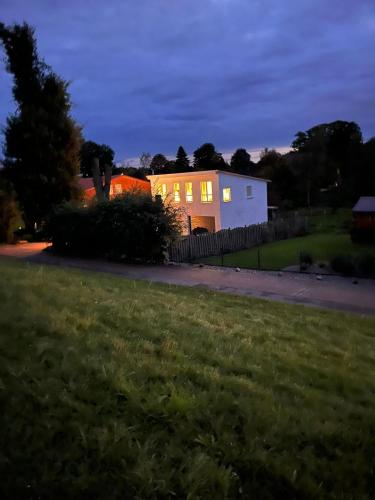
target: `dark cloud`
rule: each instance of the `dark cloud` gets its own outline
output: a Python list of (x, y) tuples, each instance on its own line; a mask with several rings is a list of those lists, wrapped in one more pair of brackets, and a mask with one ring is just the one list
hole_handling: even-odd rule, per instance
[[(143, 0), (133, 1), (113, 0), (104, 4), (98, 0), (0, 0), (2, 18), (5, 22), (26, 21), (35, 26), (40, 53), (54, 70), (70, 81), (74, 116), (83, 125), (86, 138), (110, 144), (116, 151), (117, 159), (139, 155), (142, 151), (174, 153), (180, 143), (190, 152), (204, 141), (213, 141), (222, 152), (241, 146), (252, 148), (289, 145), (295, 133), (320, 122), (338, 119), (355, 120), (360, 124), (366, 137), (375, 134), (374, 104), (373, 91), (375, 72), (373, 57), (375, 46), (375, 3), (371, 0), (199, 0)], [(4, 124), (6, 115), (12, 108), (9, 77), (0, 65), (0, 123)]]

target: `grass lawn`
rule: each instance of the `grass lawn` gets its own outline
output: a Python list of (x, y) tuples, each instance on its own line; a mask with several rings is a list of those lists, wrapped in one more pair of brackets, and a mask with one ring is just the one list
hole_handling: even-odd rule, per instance
[[(335, 256), (339, 254), (347, 254), (356, 255), (366, 253), (371, 254), (375, 256), (375, 245), (352, 244), (349, 234), (332, 232), (334, 233), (314, 233), (306, 236), (279, 241), (263, 245), (259, 247), (261, 269), (278, 270), (291, 265), (298, 264), (301, 251), (309, 252), (313, 257), (315, 261), (328, 261)], [(244, 250), (224, 255), (223, 257), (217, 256), (199, 259), (199, 262), (215, 265), (223, 265), (232, 267), (253, 268), (258, 268), (258, 247), (254, 247), (248, 250)]]
[(308, 217), (310, 230), (313, 232), (341, 232), (349, 228), (352, 220), (352, 213), (351, 209), (342, 208), (333, 213), (329, 213), (329, 209), (325, 215), (316, 215)]
[(327, 498), (370, 499), (374, 495), (375, 443), (375, 320), (342, 314), (194, 289), (132, 281), (107, 275), (31, 265), (0, 259), (0, 393), (1, 403), (0, 472), (0, 497), (13, 499), (98, 498), (104, 499), (159, 498), (220, 499), (224, 498), (289, 499)]

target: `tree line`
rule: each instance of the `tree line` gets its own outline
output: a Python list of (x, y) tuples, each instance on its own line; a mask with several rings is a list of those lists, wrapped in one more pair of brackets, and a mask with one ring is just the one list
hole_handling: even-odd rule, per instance
[(178, 148), (175, 159), (171, 160), (161, 153), (151, 156), (148, 152), (141, 155), (139, 168), (127, 165), (118, 167), (114, 163), (114, 151), (107, 145), (84, 140), (81, 127), (74, 121), (70, 113), (71, 105), (67, 82), (60, 78), (39, 56), (33, 29), (27, 24), (7, 26), (0, 22), (0, 45), (4, 48), (6, 68), (13, 78), (12, 94), (17, 108), (7, 119), (4, 131), (4, 154), (3, 167), (0, 171), (0, 238), (4, 239), (14, 224), (18, 224), (21, 213), (27, 230), (31, 232), (46, 219), (53, 209), (62, 203), (80, 198), (79, 175), (86, 177), (92, 175), (92, 159), (97, 158), (102, 174), (107, 166), (112, 166), (112, 171), (144, 179), (145, 175), (218, 169), (270, 179), (269, 192), (269, 203), (286, 209), (295, 207), (317, 205), (339, 206), (353, 203), (360, 195), (375, 195), (375, 137), (364, 142), (360, 126), (354, 122), (338, 121), (317, 125), (304, 132), (297, 132), (291, 146), (291, 151), (283, 155), (272, 149), (263, 151), (259, 162), (253, 162), (249, 153), (245, 148), (238, 148), (227, 163), (212, 143), (204, 143), (193, 152), (192, 162), (182, 145)]
[(287, 154), (282, 154), (273, 149), (264, 149), (261, 153), (258, 163), (252, 162), (250, 153), (244, 148), (236, 149), (229, 162), (225, 161), (222, 154), (218, 152), (212, 143), (205, 143), (194, 151), (192, 163), (182, 145), (178, 149), (175, 160), (169, 160), (162, 152), (152, 156), (144, 152), (140, 159), (140, 167), (121, 167), (116, 171), (143, 178), (147, 175), (152, 174), (187, 172), (203, 170), (224, 170), (239, 174), (265, 178), (272, 181), (269, 186), (269, 203), (284, 209), (315, 205), (336, 206), (352, 205), (361, 195), (375, 195), (375, 137), (365, 141), (358, 123), (338, 120), (333, 122), (320, 124), (311, 128), (304, 132), (297, 132), (291, 144), (291, 149)]

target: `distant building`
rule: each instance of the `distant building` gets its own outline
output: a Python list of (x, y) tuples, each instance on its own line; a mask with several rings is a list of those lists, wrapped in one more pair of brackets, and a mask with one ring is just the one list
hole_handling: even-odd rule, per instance
[(183, 221), (185, 228), (184, 232), (188, 233), (195, 228), (201, 227), (213, 232), (223, 229), (238, 227), (267, 222), (267, 180), (218, 170), (202, 171), (153, 175), (147, 176), (151, 183), (151, 192), (153, 196), (159, 195), (181, 210)]
[[(128, 191), (140, 191), (150, 193), (150, 182), (121, 174), (112, 176), (110, 190), (110, 199), (123, 194)], [(84, 193), (84, 197), (85, 201), (89, 201), (95, 198), (96, 194), (92, 178), (79, 178), (79, 184)]]

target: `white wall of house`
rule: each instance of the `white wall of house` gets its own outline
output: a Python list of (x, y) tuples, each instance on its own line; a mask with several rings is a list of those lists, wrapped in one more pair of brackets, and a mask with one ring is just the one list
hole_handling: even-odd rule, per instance
[[(166, 194), (166, 201), (182, 210), (183, 217), (187, 222), (187, 217), (215, 217), (215, 230), (238, 227), (267, 221), (267, 181), (250, 177), (219, 171), (199, 171), (201, 172), (167, 174), (147, 176), (151, 184), (151, 192), (153, 197), (162, 191)], [(212, 201), (208, 202), (202, 201), (201, 190), (201, 182), (212, 181)], [(174, 199), (173, 187), (175, 183), (179, 183), (180, 193), (180, 202)], [(230, 188), (230, 201), (226, 202), (223, 199), (223, 188)], [(192, 201), (187, 198), (186, 183), (192, 183)], [(247, 186), (251, 186), (251, 197), (247, 196)]]
[[(219, 172), (219, 186), (221, 197), (221, 212), (220, 217), (222, 229), (229, 228), (240, 227), (265, 222), (268, 220), (267, 202), (267, 181), (250, 177)], [(230, 187), (231, 201), (223, 202), (223, 190)], [(250, 185), (251, 196), (248, 196), (249, 187)]]

